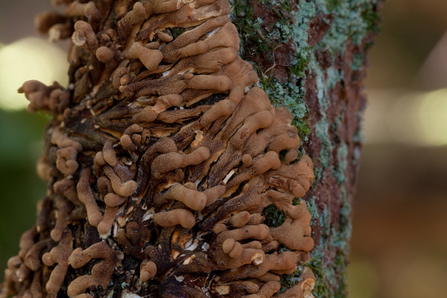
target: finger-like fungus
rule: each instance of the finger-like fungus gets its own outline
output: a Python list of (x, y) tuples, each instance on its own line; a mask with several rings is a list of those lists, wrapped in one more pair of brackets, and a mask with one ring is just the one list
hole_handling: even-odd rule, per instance
[(284, 244), (288, 248), (299, 251), (310, 251), (314, 245), (314, 240), (310, 237), (311, 229), (309, 225), (311, 217), (307, 209), (307, 205), (303, 202), (298, 206), (302, 207), (302, 216), (298, 219), (287, 218), (281, 226), (276, 228), (271, 228), (270, 232), (273, 238)]
[(287, 290), (283, 293), (279, 294), (274, 297), (281, 298), (314, 298), (311, 292), (315, 286), (315, 277), (313, 273), (309, 267), (304, 267), (303, 271), (300, 276), (300, 281), (298, 284)]
[(103, 260), (93, 266), (91, 270), (91, 275), (85, 275), (78, 277), (68, 285), (67, 293), (69, 297), (73, 297), (82, 293), (91, 286), (101, 286), (105, 289), (109, 283), (114, 270), (117, 259), (115, 251), (108, 246), (106, 242), (99, 242), (84, 250), (78, 248), (73, 251), (69, 259), (71, 266), (76, 269), (80, 268), (93, 259), (101, 259)]
[(148, 70), (155, 70), (163, 58), (163, 54), (160, 52), (161, 51), (148, 49), (143, 46), (138, 42), (135, 42), (131, 47), (127, 55), (128, 58), (138, 58)]
[(89, 223), (93, 226), (97, 226), (102, 219), (102, 215), (96, 202), (92, 191), (89, 183), (91, 171), (88, 169), (84, 169), (86, 170), (81, 171), (81, 176), (78, 183), (77, 188), (78, 195), (79, 199), (85, 206), (87, 210), (87, 214)]
[(156, 276), (157, 270), (156, 264), (154, 262), (145, 260), (146, 261), (143, 261), (140, 267), (140, 280), (143, 282), (145, 282), (154, 277)]
[(157, 205), (161, 205), (165, 203), (169, 200), (175, 200), (183, 202), (186, 206), (194, 210), (202, 210), (205, 208), (207, 201), (207, 196), (204, 194), (187, 188), (179, 184), (171, 186), (167, 192), (162, 194), (158, 194), (154, 199), (154, 203), (157, 207)]
[(42, 13), (36, 16), (34, 20), (36, 27), (36, 28), (40, 33), (45, 34), (50, 30), (50, 28), (57, 24), (64, 23), (65, 23), (66, 19), (66, 17), (58, 13), (59, 12), (48, 12)]
[(208, 158), (210, 154), (208, 148), (204, 147), (200, 147), (188, 155), (175, 152), (163, 154), (158, 157), (153, 161), (152, 166), (152, 175), (156, 178), (161, 178), (162, 175), (166, 173), (176, 169), (183, 168), (190, 165), (196, 165), (202, 162)]
[(115, 171), (109, 166), (105, 166), (103, 169), (106, 176), (110, 179), (113, 190), (119, 195), (122, 196), (129, 196), (133, 194), (136, 190), (138, 186), (136, 182), (132, 180), (122, 181), (121, 179)]
[(177, 209), (164, 212), (156, 213), (153, 217), (153, 222), (163, 227), (169, 227), (177, 225), (180, 225), (186, 228), (191, 229), (195, 224), (195, 220), (194, 216), (190, 211), (183, 209)]
[(68, 16), (84, 16), (88, 18), (88, 19), (92, 21), (96, 21), (100, 20), (102, 16), (100, 12), (96, 7), (95, 2), (91, 1), (87, 3), (80, 3), (80, 2), (76, 0), (71, 3), (67, 8), (66, 12)]
[(30, 101), (30, 103), (27, 108), (28, 112), (33, 113), (40, 111), (55, 114), (60, 114), (68, 107), (70, 95), (68, 91), (64, 89), (58, 82), (54, 82), (52, 86), (47, 86), (40, 82), (34, 80), (30, 80), (25, 82), (18, 90), (19, 93), (24, 93), (26, 98)]
[(74, 27), (75, 31), (72, 36), (72, 40), (74, 45), (85, 48), (85, 49), (90, 50), (95, 55), (98, 48), (98, 41), (91, 25), (86, 22), (80, 20), (75, 23)]
[(78, 163), (76, 162), (77, 150), (73, 147), (65, 147), (67, 148), (60, 149), (56, 152), (58, 157), (56, 163), (57, 167), (62, 173), (67, 175), (71, 175), (76, 171), (78, 167)]
[[(48, 86), (36, 81), (26, 81), (19, 90), (29, 99), (29, 112), (44, 111), (55, 115), (47, 130), (45, 152), (38, 165), (39, 175), (49, 182), (47, 197), (40, 202), (37, 225), (22, 236), (19, 255), (8, 262), (6, 293), (24, 298), (36, 298), (47, 293), (53, 296), (66, 289), (69, 297), (86, 298), (137, 295), (130, 292), (131, 285), (139, 288), (138, 296), (183, 297), (310, 297), (315, 278), (305, 266), (298, 284), (280, 294), (280, 276), (294, 273), (303, 264), (314, 244), (311, 237), (310, 216), (304, 199), (297, 206), (294, 199), (303, 197), (314, 181), (312, 160), (305, 154), (297, 160), (300, 141), (291, 112), (281, 107), (274, 108), (263, 89), (253, 86), (259, 79), (252, 65), (239, 57), (239, 39), (237, 29), (228, 16), (231, 10), (227, 0), (195, 0), (89, 1), (53, 0), (54, 4), (67, 6), (65, 15), (51, 13), (39, 16), (39, 31), (49, 33), (52, 39), (71, 37), (74, 45), (70, 52), (69, 84), (66, 90), (58, 83)], [(272, 204), (286, 217), (281, 226), (269, 227), (262, 212)], [(139, 279), (131, 276), (139, 273)]]
[(52, 271), (49, 279), (46, 285), (46, 289), (49, 294), (55, 295), (58, 293), (61, 286), (65, 278), (65, 276), (69, 266), (69, 258), (72, 252), (73, 241), (72, 234), (70, 230), (66, 230), (63, 234), (58, 246), (54, 247), (49, 253), (45, 253), (42, 257), (43, 263), (47, 266), (53, 266), (56, 262), (57, 264)]
[(255, 294), (243, 296), (243, 298), (269, 298), (273, 296), (276, 292), (278, 292), (281, 287), (281, 284), (277, 281), (270, 281), (268, 282), (262, 286), (262, 288)]

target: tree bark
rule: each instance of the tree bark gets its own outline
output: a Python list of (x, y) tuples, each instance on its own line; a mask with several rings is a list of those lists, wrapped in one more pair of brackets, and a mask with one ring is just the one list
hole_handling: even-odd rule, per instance
[(67, 5), (66, 14), (48, 13), (38, 17), (38, 29), (54, 40), (71, 37), (74, 43), (70, 52), (69, 87), (65, 88), (56, 83), (49, 87), (34, 81), (26, 82), (20, 90), (30, 99), (29, 112), (43, 111), (54, 115), (45, 132), (45, 153), (38, 165), (38, 175), (49, 182), (46, 197), (41, 201), (35, 226), (22, 236), (19, 255), (9, 260), (1, 296), (36, 297), (117, 297), (131, 295), (154, 297), (310, 297), (346, 297), (346, 270), (351, 228), (351, 209), (360, 154), (362, 113), (366, 104), (362, 82), (366, 73), (366, 53), (377, 30), (381, 2), (377, 0), (291, 1), (233, 0), (230, 7), (226, 0), (168, 1), (100, 0), (92, 2), (61, 0), (54, 3)]

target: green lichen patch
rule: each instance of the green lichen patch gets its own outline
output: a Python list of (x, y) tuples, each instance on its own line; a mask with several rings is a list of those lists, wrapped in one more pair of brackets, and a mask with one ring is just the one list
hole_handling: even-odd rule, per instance
[(278, 227), (282, 225), (287, 217), (284, 212), (277, 209), (275, 205), (271, 204), (265, 208), (264, 209), (261, 213), (261, 215), (265, 217), (265, 219), (264, 224), (268, 225), (270, 227)]
[(337, 157), (338, 161), (336, 165), (334, 166), (333, 171), (332, 173), (336, 180), (336, 183), (340, 185), (341, 184), (345, 182), (346, 182), (346, 176), (345, 174), (348, 163), (347, 156), (348, 158), (348, 147), (346, 143), (344, 142), (343, 141), (337, 149)]
[[(358, 161), (359, 152), (353, 152), (349, 141), (338, 135), (343, 129), (343, 119), (348, 111), (344, 106), (337, 110), (338, 115), (333, 119), (331, 92), (337, 86), (346, 86), (343, 63), (348, 63), (353, 72), (350, 79), (358, 80), (365, 66), (366, 58), (364, 52), (371, 44), (369, 37), (378, 31), (380, 18), (378, 11), (380, 0), (252, 0), (233, 0), (232, 16), (241, 36), (241, 57), (253, 64), (260, 78), (258, 85), (263, 88), (274, 106), (288, 108), (293, 114), (293, 124), (298, 128), (300, 138), (305, 142), (313, 141), (320, 152), (306, 152), (314, 157), (314, 170), (316, 178), (312, 189), (314, 193), (307, 201), (308, 209), (312, 216), (311, 223), (314, 230), (318, 229), (319, 238), (314, 241), (319, 244), (313, 249), (308, 265), (316, 275), (316, 285), (313, 293), (315, 297), (346, 297), (346, 260), (349, 249), (349, 241), (352, 227), (350, 219), (351, 209), (347, 186), (350, 182), (346, 176), (347, 168)], [(336, 191), (341, 193), (342, 205), (341, 210), (330, 210), (330, 204), (321, 202), (330, 202), (332, 198), (318, 192), (318, 184), (328, 177), (332, 175)], [(279, 227), (283, 222), (286, 216), (273, 205), (263, 210), (267, 225)], [(276, 77), (278, 64), (278, 49), (286, 46), (291, 53), (286, 65), (287, 79)], [(323, 20), (323, 24), (330, 24), (325, 34), (315, 42), (309, 44), (310, 33), (317, 17)], [(306, 101), (306, 82), (311, 76), (316, 83), (315, 97), (318, 102), (311, 106)], [(281, 276), (282, 292), (299, 282), (299, 270), (293, 274)], [(363, 48), (352, 56), (352, 61), (345, 61), (348, 44)], [(356, 130), (353, 142), (361, 142), (362, 138), (360, 130)], [(327, 62), (321, 63), (317, 53), (326, 53)], [(332, 222), (331, 214), (339, 214), (339, 222)], [(306, 154), (305, 149), (298, 149), (299, 155)], [(334, 253), (331, 259), (327, 257), (328, 252)], [(314, 112), (316, 105), (319, 111)], [(312, 107), (314, 114), (310, 115)], [(313, 128), (310, 123), (316, 123)]]
[(300, 279), (300, 275), (303, 269), (303, 268), (301, 265), (296, 271), (291, 274), (287, 275), (286, 274), (282, 275), (281, 274), (280, 281), (281, 287), (280, 292), (283, 292), (299, 283)]
[(294, 117), (292, 123), (298, 130), (298, 134), (302, 140), (307, 141), (307, 138), (311, 130), (309, 120), (308, 122), (307, 117), (309, 110), (303, 98), (302, 89), (295, 84), (288, 82), (281, 85), (276, 78), (271, 78), (263, 77), (260, 81), (262, 85), (274, 107), (284, 107), (291, 111)]
[(330, 289), (329, 282), (327, 278), (328, 274), (329, 273), (325, 272), (326, 267), (323, 256), (321, 252), (317, 251), (313, 253), (312, 258), (306, 265), (311, 269), (315, 276), (315, 284), (313, 292), (312, 290), (313, 295), (317, 298), (326, 298), (331, 297), (329, 290)]
[(175, 39), (187, 30), (183, 29), (185, 28), (177, 27), (173, 27), (175, 28), (170, 28), (170, 30), (172, 34), (174, 39)]

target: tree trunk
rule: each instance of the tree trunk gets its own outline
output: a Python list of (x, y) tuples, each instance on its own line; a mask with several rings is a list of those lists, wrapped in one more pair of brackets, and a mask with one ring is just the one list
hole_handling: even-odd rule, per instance
[(40, 204), (36, 225), (21, 237), (19, 254), (9, 260), (1, 297), (125, 297), (313, 297), (346, 297), (346, 268), (351, 228), (351, 207), (360, 155), (362, 114), (366, 103), (361, 82), (365, 75), (366, 53), (377, 30), (379, 0), (297, 1), (231, 1), (231, 7), (226, 0), (166, 1), (105, 0), (89, 1), (54, 0), (55, 4), (67, 6), (65, 15), (48, 13), (38, 16), (38, 29), (54, 40), (71, 37), (74, 44), (70, 51), (69, 87), (65, 88), (56, 83), (49, 87), (35, 81), (28, 81), (19, 89), (30, 101), (29, 112), (43, 111), (54, 115), (45, 132), (45, 153), (38, 163), (38, 175), (48, 182), (47, 194)]

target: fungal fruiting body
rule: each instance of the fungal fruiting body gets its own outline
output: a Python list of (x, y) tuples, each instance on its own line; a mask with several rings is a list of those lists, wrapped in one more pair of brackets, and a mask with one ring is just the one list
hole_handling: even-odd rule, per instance
[[(42, 111), (52, 113), (54, 117), (45, 133), (45, 155), (39, 160), (38, 175), (49, 182), (47, 196), (40, 202), (36, 226), (22, 236), (19, 255), (10, 259), (1, 296), (40, 297), (63, 295), (70, 297), (107, 297), (123, 291), (140, 296), (161, 297), (310, 297), (314, 278), (309, 268), (304, 269), (301, 282), (285, 292), (281, 290), (280, 278), (295, 272), (307, 259), (313, 244), (306, 202), (294, 200), (305, 195), (314, 179), (312, 161), (306, 154), (297, 159), (300, 142), (297, 128), (291, 125), (293, 115), (286, 109), (272, 106), (264, 91), (254, 85), (259, 78), (251, 65), (238, 56), (239, 42), (238, 32), (228, 17), (231, 8), (226, 0), (164, 1), (159, 0), (127, 1), (100, 0), (87, 2), (65, 0), (54, 3), (67, 6), (65, 15), (46, 13), (37, 18), (39, 29), (57, 39), (71, 36), (73, 43), (70, 53), (69, 85), (66, 89), (56, 83), (49, 87), (34, 81), (25, 82), (20, 89), (30, 101), (29, 112)], [(273, 204), (287, 219), (277, 227), (266, 225), (262, 210)]]

